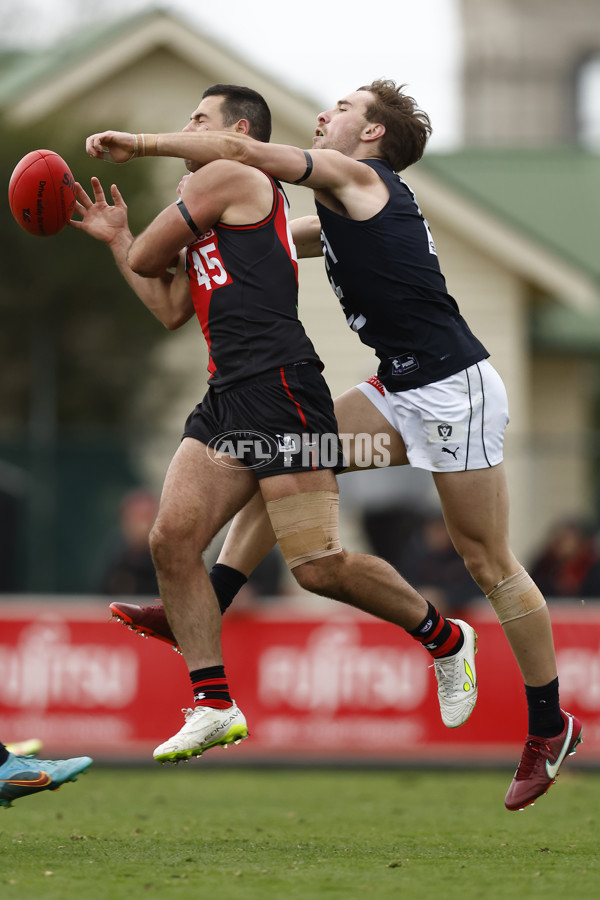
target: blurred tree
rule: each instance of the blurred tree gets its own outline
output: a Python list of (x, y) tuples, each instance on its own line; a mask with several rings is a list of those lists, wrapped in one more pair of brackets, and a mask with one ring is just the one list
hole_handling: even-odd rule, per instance
[[(4, 260), (0, 272), (0, 311), (2, 315), (0, 347), (4, 376), (0, 381), (0, 426), (11, 428), (25, 428), (31, 413), (37, 378), (41, 378), (49, 390), (48, 380), (55, 381), (57, 427), (80, 425), (126, 426), (132, 400), (146, 375), (146, 360), (166, 331), (145, 309), (125, 283), (104, 246), (67, 227), (53, 238), (38, 238), (25, 233), (14, 220), (6, 202), (0, 209), (0, 234)], [(83, 152), (83, 134), (77, 145), (62, 145), (55, 137), (62, 131), (58, 126), (51, 137), (38, 129), (16, 133), (0, 125), (0, 166), (8, 178), (18, 160), (33, 148), (44, 147), (55, 150), (67, 160), (76, 178), (87, 188), (92, 174), (99, 174), (106, 188), (117, 171), (103, 169)], [(154, 210), (150, 210), (153, 194), (146, 169), (138, 165), (118, 169), (118, 185), (131, 207), (130, 219), (134, 233), (142, 228), (162, 204), (154, 197)]]
[[(3, 249), (0, 271), (0, 355), (3, 373), (0, 382), (0, 461), (22, 477), (17, 517), (8, 525), (12, 534), (18, 528), (17, 550), (19, 557), (17, 589), (40, 591), (86, 590), (86, 558), (100, 535), (106, 531), (109, 511), (116, 508), (121, 493), (136, 481), (133, 438), (140, 439), (136, 401), (152, 367), (154, 350), (169, 335), (125, 283), (105, 246), (68, 227), (52, 238), (31, 237), (16, 224), (6, 201), (0, 207), (0, 239)], [(21, 157), (34, 148), (54, 149), (67, 160), (75, 178), (87, 188), (92, 174), (99, 174), (106, 190), (115, 179), (130, 207), (130, 224), (136, 234), (164, 204), (149, 181), (150, 169), (142, 166), (112, 168), (92, 160), (84, 152), (85, 126), (75, 140), (73, 123), (54, 118), (33, 128), (15, 130), (0, 122), (0, 165), (7, 183), (14, 167)], [(165, 378), (152, 400), (157, 411), (177, 386)]]

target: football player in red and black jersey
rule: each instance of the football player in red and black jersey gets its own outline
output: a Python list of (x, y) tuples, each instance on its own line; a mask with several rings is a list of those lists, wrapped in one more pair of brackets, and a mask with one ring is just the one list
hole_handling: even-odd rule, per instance
[[(114, 185), (111, 204), (107, 204), (97, 178), (93, 182), (93, 201), (79, 185), (76, 226), (108, 244), (123, 274), (144, 303), (169, 328), (177, 328), (197, 313), (209, 348), (209, 389), (186, 422), (183, 439), (169, 467), (150, 542), (167, 619), (189, 667), (196, 707), (187, 710), (182, 730), (154, 750), (157, 761), (175, 761), (248, 736), (245, 718), (230, 696), (221, 649), (221, 614), (215, 591), (201, 555), (216, 533), (259, 492), (268, 514), (267, 536), (274, 532), (288, 566), (302, 587), (358, 607), (404, 628), (431, 653), (437, 673), (443, 717), (449, 727), (461, 726), (473, 710), (477, 695), (474, 630), (466, 623), (444, 618), (383, 559), (343, 551), (338, 536), (338, 491), (334, 472), (343, 467), (332, 400), (321, 372), (322, 365), (297, 316), (297, 263), (283, 191), (272, 175), (234, 160), (217, 159), (201, 167), (188, 161), (193, 174), (182, 182), (179, 199), (165, 208), (135, 240), (128, 229), (125, 203)], [(266, 146), (269, 137), (264, 100), (251, 89), (217, 84), (207, 91), (182, 134), (195, 135), (217, 131), (252, 138)], [(119, 144), (106, 133), (88, 138), (87, 151), (98, 158), (108, 155), (117, 161), (157, 151), (155, 136), (135, 134), (125, 155), (111, 150)], [(245, 578), (243, 573), (227, 565), (226, 574)]]

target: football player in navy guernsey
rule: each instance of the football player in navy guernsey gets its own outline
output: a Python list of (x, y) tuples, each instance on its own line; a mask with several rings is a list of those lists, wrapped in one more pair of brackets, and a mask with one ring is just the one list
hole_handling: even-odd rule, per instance
[[(287, 564), (303, 588), (353, 605), (404, 628), (433, 657), (443, 717), (449, 728), (461, 725), (472, 712), (477, 696), (474, 629), (460, 620), (445, 619), (387, 563), (375, 557), (344, 552), (338, 538), (338, 493), (335, 471), (343, 467), (332, 400), (321, 374), (322, 365), (297, 316), (297, 252), (288, 224), (286, 198), (278, 181), (261, 170), (222, 158), (202, 167), (190, 160), (178, 201), (171, 203), (135, 240), (128, 229), (126, 205), (114, 184), (111, 204), (107, 203), (98, 180), (93, 179), (93, 201), (79, 185), (76, 226), (108, 244), (122, 273), (141, 299), (167, 328), (177, 328), (197, 313), (209, 348), (209, 389), (188, 418), (181, 443), (168, 469), (150, 543), (167, 620), (188, 665), (195, 705), (186, 712), (183, 728), (153, 751), (158, 762), (184, 760), (216, 745), (235, 744), (247, 736), (246, 718), (231, 698), (221, 650), (221, 605), (246, 580), (243, 571), (221, 562), (209, 577), (201, 555), (217, 532), (257, 494), (268, 516), (265, 528), (270, 541), (275, 534)], [(270, 135), (270, 116), (264, 98), (247, 88), (217, 84), (207, 90), (182, 133), (191, 135), (220, 131), (266, 144)], [(127, 157), (155, 150), (153, 137), (138, 135)], [(89, 154), (100, 157), (111, 151), (93, 137), (86, 142)], [(315, 453), (326, 436), (332, 437), (332, 454)]]
[[(340, 433), (389, 434), (393, 465), (409, 464), (432, 471), (450, 536), (471, 575), (492, 604), (517, 661), (525, 686), (530, 726), (522, 756), (504, 803), (511, 811), (530, 805), (551, 786), (566, 755), (572, 754), (581, 738), (581, 722), (560, 708), (557, 670), (550, 617), (542, 594), (511, 551), (508, 532), (508, 497), (503, 460), (503, 438), (508, 419), (506, 391), (482, 344), (470, 331), (453, 298), (448, 294), (430, 230), (408, 185), (397, 174), (421, 158), (431, 131), (430, 119), (394, 81), (379, 80), (353, 91), (318, 116), (311, 150), (260, 143), (238, 135), (152, 135), (152, 150), (159, 155), (188, 157), (203, 165), (216, 158), (229, 158), (262, 168), (279, 179), (313, 189), (318, 216), (292, 222), (293, 234), (304, 255), (323, 253), (329, 279), (341, 303), (348, 323), (379, 358), (377, 375), (345, 393), (334, 402)], [(249, 518), (263, 514), (256, 499), (233, 524), (219, 560), (246, 576), (268, 548), (267, 529), (248, 525)], [(98, 136), (95, 142), (127, 157), (133, 152), (133, 135)], [(124, 614), (134, 628), (146, 618), (143, 606)], [(153, 631), (161, 631), (155, 609)]]

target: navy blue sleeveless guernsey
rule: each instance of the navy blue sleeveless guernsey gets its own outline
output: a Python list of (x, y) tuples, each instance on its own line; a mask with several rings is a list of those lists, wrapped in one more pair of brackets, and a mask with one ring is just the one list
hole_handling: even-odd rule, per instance
[(457, 303), (447, 291), (430, 230), (408, 185), (392, 169), (389, 163), (380, 159), (360, 160), (375, 170), (388, 188), (390, 197), (383, 209), (369, 220), (356, 221), (331, 211), (317, 201), (316, 205), (322, 228), (321, 236), (327, 271), (332, 286), (340, 301), (349, 326), (356, 331), (362, 342), (374, 349), (380, 361), (378, 377), (388, 390), (394, 392), (417, 388), (449, 376), (489, 356), (487, 350), (473, 334), (460, 314)]
[(208, 382), (217, 391), (228, 389), (247, 379), (280, 366), (302, 362), (312, 362), (322, 369), (322, 364), (298, 317), (298, 266), (288, 220), (288, 203), (281, 186), (266, 174), (273, 186), (273, 206), (265, 220), (250, 225), (232, 226), (219, 223), (187, 247), (186, 264), (194, 306), (209, 348)]

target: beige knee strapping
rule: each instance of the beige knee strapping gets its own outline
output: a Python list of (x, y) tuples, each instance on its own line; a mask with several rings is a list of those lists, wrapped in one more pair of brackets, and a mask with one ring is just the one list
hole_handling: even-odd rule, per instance
[(546, 602), (542, 594), (525, 569), (521, 568), (518, 572), (496, 584), (487, 597), (495, 611), (501, 625), (519, 618), (524, 617), (544, 607)]
[(338, 534), (338, 518), (339, 498), (337, 493), (332, 491), (318, 491), (290, 495), (281, 499), (266, 501), (266, 509), (283, 555), (290, 569), (309, 561), (342, 552)]

